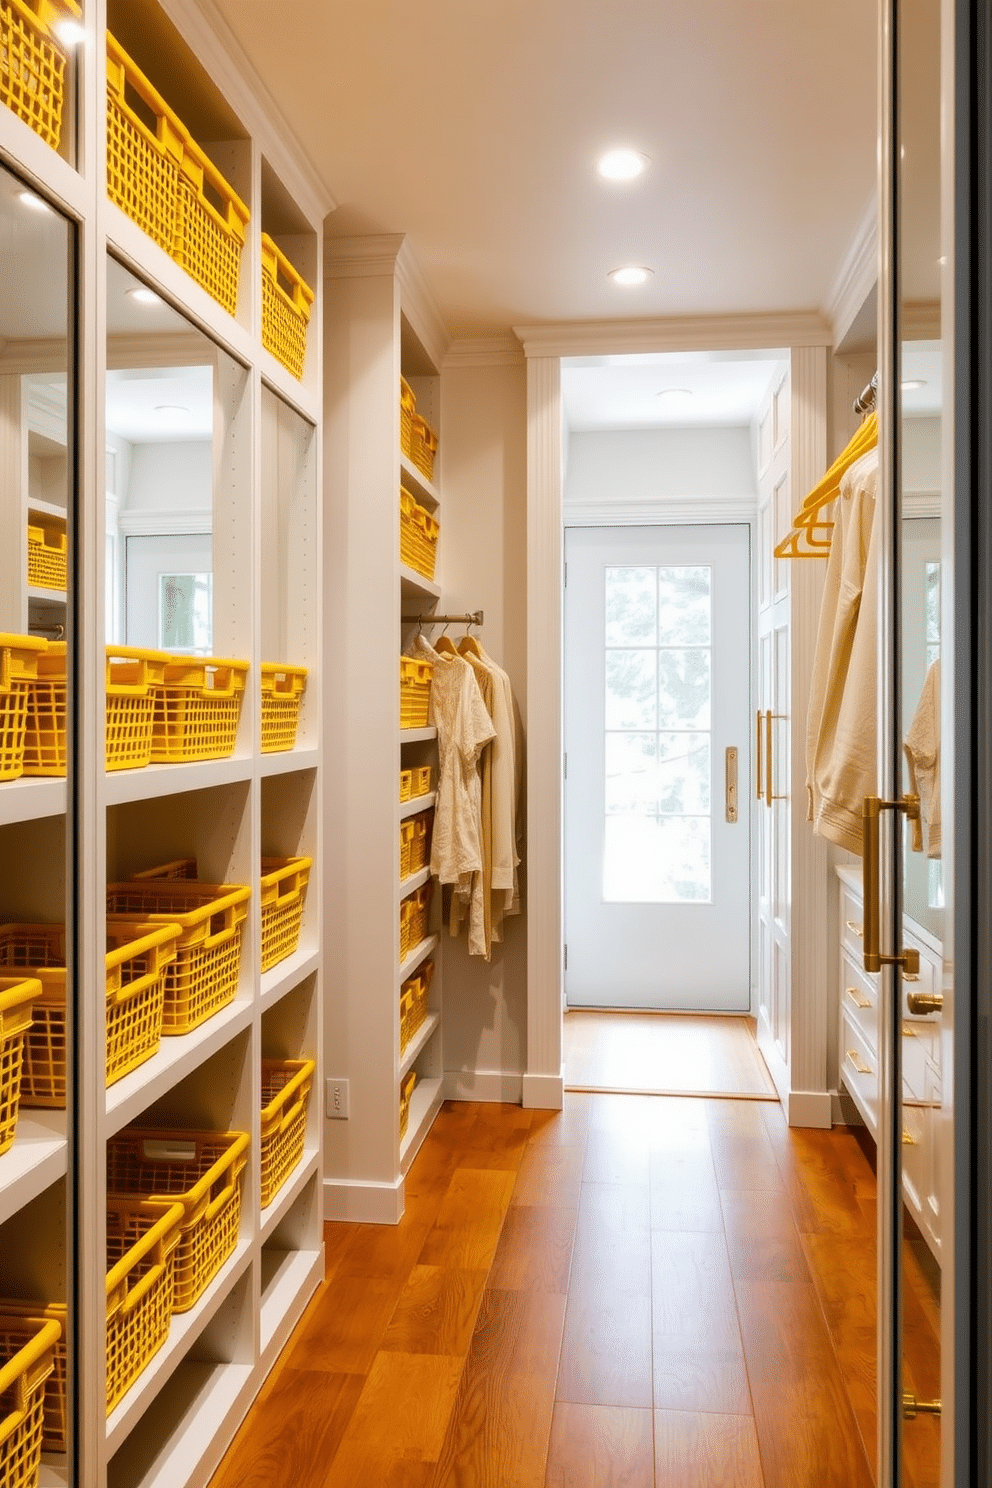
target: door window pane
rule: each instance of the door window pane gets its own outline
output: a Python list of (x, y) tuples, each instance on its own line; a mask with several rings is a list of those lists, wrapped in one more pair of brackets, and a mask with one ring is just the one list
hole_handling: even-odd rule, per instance
[(654, 568), (614, 567), (606, 569), (606, 643), (608, 647), (654, 645), (657, 639), (657, 572)]
[(657, 650), (608, 650), (606, 654), (606, 697), (605, 720), (607, 729), (639, 730), (656, 728), (657, 712)]

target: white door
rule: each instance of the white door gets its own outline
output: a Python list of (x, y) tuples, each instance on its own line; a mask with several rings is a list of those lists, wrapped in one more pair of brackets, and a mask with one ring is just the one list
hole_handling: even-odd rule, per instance
[(565, 846), (566, 1000), (571, 1006), (710, 1011), (747, 1011), (750, 987), (749, 717), (750, 631), (750, 529), (740, 526), (573, 528), (566, 532), (565, 647)]
[(212, 648), (212, 539), (210, 533), (144, 536), (128, 535), (126, 542), (125, 609), (125, 644), (180, 652), (209, 654)]

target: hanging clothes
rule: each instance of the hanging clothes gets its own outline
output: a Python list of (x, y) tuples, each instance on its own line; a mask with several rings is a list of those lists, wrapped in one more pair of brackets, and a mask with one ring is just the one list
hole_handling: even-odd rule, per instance
[(875, 506), (878, 477), (878, 448), (871, 448), (852, 463), (841, 478), (816, 643), (807, 720), (807, 763), (808, 815), (817, 834), (855, 853), (861, 853), (863, 838), (863, 799), (876, 790), (877, 637), (878, 605)]
[[(482, 750), (480, 761), (481, 792), (480, 801), (481, 865), (479, 871), (473, 874), (469, 895), (461, 889), (452, 894), (450, 909), (450, 934), (457, 937), (467, 914), (469, 926), (469, 952), (490, 959), (493, 936), (492, 909), (492, 772), (493, 750), (496, 742), (495, 737)], [(494, 690), (493, 678), (475, 654), (467, 653), (464, 657), (475, 674), (484, 703), (491, 718), (493, 717)]]
[(442, 884), (452, 884), (469, 896), (473, 874), (482, 870), (481, 825), (481, 784), (478, 763), (482, 748), (496, 735), (492, 720), (485, 706), (474, 671), (461, 656), (436, 651), (422, 636), (417, 636), (406, 654), (433, 663), (430, 717), (438, 732), (439, 773), (430, 866)]
[(904, 742), (911, 791), (920, 797), (920, 818), (913, 823), (912, 847), (917, 853), (924, 850), (923, 829), (925, 825), (927, 841), (926, 852), (929, 859), (941, 858), (940, 749), (940, 660), (935, 660), (928, 669), (915, 713)]

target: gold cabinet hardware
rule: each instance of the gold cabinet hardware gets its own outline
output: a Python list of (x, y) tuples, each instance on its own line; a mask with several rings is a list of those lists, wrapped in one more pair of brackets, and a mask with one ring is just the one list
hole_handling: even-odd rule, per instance
[(872, 1007), (871, 1001), (860, 996), (858, 991), (855, 987), (849, 986), (845, 988), (846, 993), (852, 1000), (859, 1009), (866, 1009)]
[(738, 819), (738, 748), (731, 746), (726, 749), (725, 759), (726, 779), (726, 819), (728, 823), (736, 823)]
[(846, 923), (847, 928), (858, 938), (863, 938), (864, 931), (862, 924), (848, 919)]
[(943, 1006), (943, 999), (942, 994), (922, 992), (916, 993), (908, 992), (906, 996), (907, 1006), (910, 1013), (916, 1016), (924, 1016), (928, 1014), (941, 1011)]
[(904, 1038), (915, 1038), (916, 1034), (915, 1029), (903, 1022), (901, 1031)]
[(846, 1057), (851, 1063), (856, 1072), (862, 1075), (873, 1075), (874, 1071), (860, 1060), (859, 1056), (855, 1050), (846, 1050)]
[(903, 1145), (910, 1146), (918, 1145), (918, 1138), (911, 1133), (905, 1126), (902, 1130), (901, 1140)]
[(924, 1401), (918, 1400), (916, 1396), (910, 1392), (903, 1392), (903, 1417), (907, 1420), (914, 1420), (919, 1415), (940, 1416), (942, 1411), (942, 1402), (938, 1400)]
[(766, 757), (765, 804), (770, 808), (774, 799), (773, 794), (773, 714), (769, 709), (765, 715)]
[(899, 954), (883, 954), (880, 949), (880, 893), (879, 828), (881, 813), (885, 810), (902, 811), (910, 822), (920, 819), (920, 801), (918, 795), (908, 794), (896, 801), (888, 801), (875, 796), (866, 796), (863, 806), (864, 967), (868, 972), (878, 972), (883, 964), (894, 964), (910, 975), (919, 973), (919, 953), (916, 949), (906, 948)]
[(756, 714), (756, 799), (760, 801), (763, 797), (763, 744), (762, 713), (759, 709)]
[(915, 983), (920, 981), (920, 976), (918, 972), (914, 973), (907, 973), (904, 968), (902, 975), (902, 980), (905, 982), (911, 982)]

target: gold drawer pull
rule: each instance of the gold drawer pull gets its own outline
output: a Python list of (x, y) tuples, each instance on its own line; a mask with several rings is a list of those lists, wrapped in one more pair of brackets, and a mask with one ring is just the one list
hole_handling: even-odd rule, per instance
[(851, 920), (847, 920), (846, 923), (847, 928), (852, 931), (853, 934), (860, 938), (863, 938), (863, 924)]
[(915, 1029), (903, 1022), (902, 1029), (902, 1036), (905, 1038), (913, 1038), (917, 1037)]
[(902, 1144), (908, 1146), (913, 1146), (918, 1145), (918, 1138), (913, 1135), (905, 1126), (902, 1131)]
[(863, 1009), (870, 1009), (873, 1005), (870, 1000), (862, 998), (855, 987), (849, 986), (845, 989), (847, 995), (851, 998), (858, 1008)]
[(855, 1050), (848, 1050), (845, 1055), (851, 1063), (857, 1073), (861, 1075), (873, 1075), (873, 1070), (869, 1067), (861, 1062)]
[(908, 982), (915, 983), (921, 980), (919, 973), (912, 973), (903, 971), (902, 978), (903, 982)]

